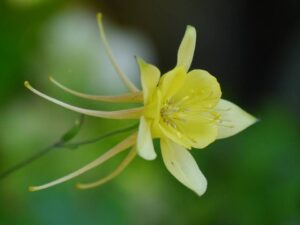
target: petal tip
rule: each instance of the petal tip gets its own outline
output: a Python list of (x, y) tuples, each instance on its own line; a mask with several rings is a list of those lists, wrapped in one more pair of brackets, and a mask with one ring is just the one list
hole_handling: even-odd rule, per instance
[(217, 109), (218, 112), (221, 116), (221, 121), (223, 120), (224, 123), (221, 122), (218, 126), (218, 135), (217, 139), (220, 139), (230, 137), (237, 134), (241, 132), (247, 128), (260, 121), (261, 120), (257, 118), (245, 111), (235, 104), (229, 101), (223, 99), (222, 98), (218, 104)]
[(103, 16), (102, 13), (98, 12), (100, 13), (97, 13), (97, 17), (96, 15), (98, 21), (102, 21)]
[(136, 145), (137, 147), (137, 152), (139, 156), (146, 160), (153, 160), (155, 159), (157, 155), (155, 151), (152, 139), (150, 128), (144, 117), (141, 117), (140, 122), (137, 141)]
[(196, 34), (196, 30), (195, 27), (191, 25), (187, 25), (186, 28), (187, 31), (190, 32), (195, 32)]
[(82, 184), (78, 183), (76, 185), (75, 183), (75, 188), (79, 190), (83, 190), (85, 188), (82, 188)]
[(140, 67), (147, 65), (147, 62), (146, 64), (145, 60), (138, 56), (135, 56), (135, 58), (137, 62)]
[(34, 192), (38, 190), (36, 187), (32, 186), (28, 187), (28, 189), (29, 192)]
[(28, 81), (24, 81), (24, 86), (29, 89), (31, 88), (31, 86), (29, 82)]
[(198, 190), (194, 190), (195, 192), (199, 197), (203, 196), (206, 192), (207, 188), (207, 181), (205, 180), (204, 179), (202, 185)]
[(157, 155), (155, 154), (151, 155), (147, 155), (139, 153), (138, 153), (140, 157), (148, 161), (151, 161), (156, 159)]
[(260, 122), (260, 119), (255, 117), (255, 116), (252, 115), (248, 113), (249, 117), (249, 125), (247, 126), (250, 126), (258, 122)]
[(156, 159), (157, 155), (154, 149), (153, 145), (152, 140), (148, 140), (147, 143), (144, 143), (140, 144), (138, 140), (137, 147), (137, 152), (140, 157), (148, 161), (152, 161), (152, 160)]
[(181, 65), (182, 66), (184, 67), (186, 71), (188, 71), (192, 62), (193, 57), (196, 43), (196, 30), (193, 26), (189, 25), (186, 28), (184, 36), (180, 44), (177, 55), (177, 66)]
[(259, 118), (254, 117), (254, 123), (257, 123), (261, 121), (261, 119)]

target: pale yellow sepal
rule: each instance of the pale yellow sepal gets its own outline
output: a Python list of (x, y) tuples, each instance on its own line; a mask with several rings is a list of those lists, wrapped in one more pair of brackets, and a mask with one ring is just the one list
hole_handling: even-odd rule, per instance
[(102, 96), (96, 95), (92, 95), (79, 92), (71, 89), (65, 86), (54, 79), (53, 77), (49, 76), (49, 80), (55, 85), (65, 91), (75, 96), (85, 99), (91, 100), (104, 102), (121, 103), (139, 102), (143, 102), (143, 94), (140, 90), (140, 92), (127, 93), (122, 95), (110, 96), (106, 96), (100, 95)]
[(187, 71), (188, 71), (192, 62), (194, 54), (196, 42), (196, 31), (194, 27), (189, 25), (188, 25), (185, 32), (184, 36), (179, 48), (177, 56), (177, 66), (182, 66)]
[(234, 135), (242, 131), (253, 124), (258, 121), (255, 117), (251, 115), (233, 103), (229, 101), (222, 99), (221, 99), (217, 105), (216, 108), (217, 111), (220, 115), (220, 121), (218, 127), (218, 134), (217, 139), (220, 139), (229, 137)]
[(183, 184), (187, 187), (194, 191), (196, 194), (200, 196), (204, 194), (207, 188), (207, 183), (206, 179), (200, 170), (196, 162), (191, 154), (188, 150), (177, 144), (169, 140), (165, 139), (161, 139), (161, 148), (163, 160), (167, 168), (171, 174)]
[(104, 46), (106, 52), (108, 56), (110, 61), (117, 73), (120, 78), (127, 87), (131, 92), (139, 92), (139, 89), (130, 81), (128, 77), (122, 70), (119, 66), (113, 54), (106, 38), (106, 37), (102, 20), (103, 18), (102, 14), (100, 13), (97, 14), (97, 19), (100, 32), (100, 36)]
[(91, 116), (110, 119), (139, 119), (143, 112), (143, 108), (136, 108), (124, 110), (112, 111), (103, 111), (86, 109), (74, 106), (63, 102), (46, 95), (35, 89), (30, 85), (28, 81), (25, 81), (24, 86), (34, 93), (43, 98), (49, 101), (68, 109), (79, 113)]
[(116, 169), (111, 173), (105, 177), (95, 182), (89, 183), (79, 183), (75, 186), (79, 189), (88, 189), (97, 187), (102, 185), (106, 183), (114, 178), (120, 174), (131, 162), (136, 156), (136, 148), (134, 147), (128, 154), (126, 157)]
[(140, 70), (140, 74), (142, 87), (144, 98), (144, 102), (145, 104), (149, 102), (149, 99), (152, 95), (158, 84), (160, 77), (160, 72), (158, 68), (153, 65), (147, 63), (142, 59), (138, 57), (137, 60)]
[(137, 146), (137, 151), (139, 156), (147, 160), (151, 160), (155, 159), (157, 155), (156, 154), (153, 144), (151, 132), (149, 125), (148, 126), (147, 122), (144, 117), (141, 117), (138, 131)]
[(130, 147), (134, 145), (136, 140), (136, 134), (133, 134), (127, 138), (99, 157), (85, 166), (68, 175), (58, 179), (46, 184), (39, 186), (33, 186), (29, 187), (29, 191), (36, 191), (48, 188), (67, 181), (76, 177), (100, 165), (109, 159), (123, 151)]

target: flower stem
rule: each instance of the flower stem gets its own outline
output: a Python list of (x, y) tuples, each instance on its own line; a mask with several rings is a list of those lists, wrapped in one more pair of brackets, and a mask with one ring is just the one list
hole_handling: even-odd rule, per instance
[(56, 148), (61, 144), (60, 142), (56, 142), (56, 143), (50, 145), (37, 153), (33, 155), (27, 159), (19, 163), (7, 170), (0, 174), (0, 180), (5, 178), (11, 174), (22, 168), (27, 165), (35, 161), (45, 155), (52, 150)]
[(91, 144), (102, 140), (109, 137), (113, 136), (130, 131), (138, 127), (138, 124), (134, 124), (134, 125), (106, 133), (95, 138), (77, 142), (71, 143), (67, 143), (67, 141), (61, 140), (58, 141), (52, 144), (47, 147), (21, 162), (3, 172), (4, 173), (0, 173), (0, 180), (4, 179), (5, 178), (11, 174), (26, 166), (42, 157), (54, 149), (63, 148), (75, 149), (83, 145)]
[(83, 145), (86, 145), (94, 143), (102, 140), (111, 136), (112, 136), (123, 133), (127, 132), (134, 129), (138, 127), (138, 124), (134, 124), (134, 125), (117, 130), (113, 131), (107, 133), (102, 135), (95, 138), (82, 141), (71, 143), (65, 143), (61, 146), (58, 147), (70, 148), (73, 149)]

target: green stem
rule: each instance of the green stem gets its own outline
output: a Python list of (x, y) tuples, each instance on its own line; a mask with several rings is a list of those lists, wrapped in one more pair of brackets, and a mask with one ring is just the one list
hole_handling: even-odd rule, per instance
[(5, 178), (11, 174), (42, 157), (51, 151), (58, 148), (67, 148), (74, 149), (80, 146), (94, 143), (100, 141), (104, 139), (112, 136), (130, 131), (138, 127), (138, 123), (128, 127), (113, 131), (107, 133), (95, 138), (88, 140), (78, 142), (70, 143), (66, 143), (65, 141), (61, 140), (54, 143), (45, 148), (27, 159), (19, 163), (7, 170), (0, 174), (0, 180)]
[(52, 150), (56, 148), (58, 148), (56, 147), (62, 143), (58, 142), (57, 142), (45, 148), (39, 152), (33, 155), (27, 159), (19, 163), (7, 170), (0, 174), (0, 180), (5, 178), (9, 175), (20, 169), (34, 161), (35, 161), (45, 155)]
[(134, 124), (134, 125), (124, 128), (110, 132), (107, 133), (93, 139), (78, 142), (70, 143), (65, 143), (61, 146), (58, 147), (72, 148), (76, 148), (80, 146), (94, 143), (102, 140), (108, 137), (123, 133), (127, 132), (128, 131), (132, 130), (138, 127), (138, 124)]

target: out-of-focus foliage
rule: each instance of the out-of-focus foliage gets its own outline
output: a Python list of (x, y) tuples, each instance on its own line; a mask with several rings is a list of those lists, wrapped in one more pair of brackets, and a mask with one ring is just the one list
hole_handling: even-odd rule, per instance
[[(160, 225), (166, 224), (257, 225), (296, 225), (300, 224), (300, 172), (299, 110), (299, 90), (297, 86), (300, 71), (299, 56), (299, 18), (293, 14), (298, 5), (290, 1), (279, 7), (274, 3), (264, 7), (271, 7), (265, 13), (265, 22), (277, 14), (281, 16), (281, 21), (289, 21), (289, 28), (275, 20), (266, 27), (267, 31), (254, 28), (256, 18), (264, 18), (259, 12), (246, 20), (244, 11), (250, 13), (254, 6), (247, 1), (230, 1), (225, 5), (217, 1), (156, 1), (142, 5), (137, 1), (93, 1), (5, 0), (0, 2), (0, 116), (1, 120), (0, 139), (0, 171), (4, 170), (55, 141), (71, 127), (78, 115), (63, 109), (34, 96), (23, 88), (23, 81), (28, 80), (49, 94), (78, 105), (112, 110), (110, 105), (78, 100), (58, 90), (47, 81), (48, 74), (76, 89), (94, 94), (117, 94), (125, 91), (108, 61), (99, 40), (95, 16), (97, 11), (103, 10), (110, 42), (120, 64), (138, 84), (138, 72), (133, 55), (139, 55), (151, 62), (159, 64), (161, 68), (169, 68), (176, 60), (175, 50), (187, 23), (192, 24), (199, 30), (197, 52), (193, 65), (207, 69), (220, 80), (225, 98), (231, 99), (261, 119), (259, 123), (231, 139), (220, 140), (203, 150), (193, 150), (193, 154), (208, 180), (208, 192), (200, 198), (177, 182), (166, 170), (160, 157), (152, 162), (136, 159), (124, 173), (111, 182), (95, 190), (79, 191), (73, 187), (75, 181), (94, 181), (115, 168), (124, 155), (118, 157), (74, 181), (41, 192), (29, 193), (26, 188), (30, 185), (41, 184), (66, 174), (83, 165), (101, 154), (125, 136), (121, 135), (75, 150), (62, 149), (56, 150), (0, 182), (0, 225), (55, 225), (112, 224), (127, 225), (131, 224)], [(129, 123), (91, 118), (87, 118), (78, 136), (78, 140), (96, 136), (119, 127), (124, 127)], [(266, 38), (265, 43), (256, 37), (262, 36)], [(257, 65), (258, 61), (265, 62), (265, 66)], [(290, 14), (284, 14), (288, 8)]]

